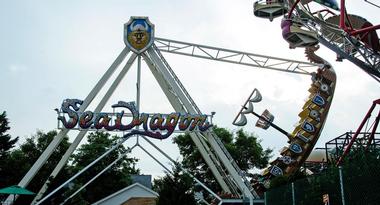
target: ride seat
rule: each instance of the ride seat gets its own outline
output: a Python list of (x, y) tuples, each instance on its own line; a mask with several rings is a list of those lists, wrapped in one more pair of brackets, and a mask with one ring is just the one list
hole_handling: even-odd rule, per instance
[(272, 0), (262, 1), (262, 0), (254, 3), (254, 15), (258, 17), (269, 19), (271, 22), (275, 18), (283, 15), (287, 12), (287, 8), (284, 3), (283, 0)]
[(283, 37), (289, 44), (290, 48), (303, 47), (315, 46), (319, 43), (316, 32), (307, 30), (301, 28), (301, 25), (296, 23), (291, 19), (283, 19), (281, 24)]

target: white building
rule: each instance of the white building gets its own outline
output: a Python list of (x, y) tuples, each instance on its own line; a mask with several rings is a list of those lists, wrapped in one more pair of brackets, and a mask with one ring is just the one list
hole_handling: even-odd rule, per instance
[(155, 205), (158, 194), (152, 190), (144, 186), (139, 183), (135, 183), (114, 193), (92, 204), (95, 205)]

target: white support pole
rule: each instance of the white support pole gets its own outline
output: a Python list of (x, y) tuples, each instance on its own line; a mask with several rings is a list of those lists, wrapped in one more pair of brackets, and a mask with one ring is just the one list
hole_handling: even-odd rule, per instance
[(142, 55), (144, 59), (161, 88), (164, 93), (174, 109), (178, 112), (182, 113), (182, 114), (186, 113), (186, 111), (182, 104), (178, 99), (172, 88), (165, 80), (164, 76), (159, 71), (157, 67), (156, 66), (144, 52)]
[[(186, 91), (181, 89), (185, 89), (182, 85), (182, 87), (177, 83), (181, 83), (174, 80), (175, 76), (172, 76), (168, 69), (171, 69), (166, 67), (164, 63), (164, 59), (160, 59), (159, 55), (159, 51), (154, 49), (154, 46), (146, 51), (150, 54), (149, 55), (162, 73), (166, 80), (171, 86), (173, 90), (177, 95), (178, 98), (182, 103), (185, 107), (188, 113), (195, 114), (201, 114), (201, 110), (197, 109), (195, 104), (188, 95)], [(197, 141), (200, 141), (206, 151), (204, 153), (210, 156), (213, 160), (211, 161), (212, 165), (208, 164), (211, 167), (215, 166), (219, 167), (219, 172), (222, 177), (217, 176), (219, 175), (214, 175), (218, 182), (225, 184), (228, 182), (227, 187), (229, 188), (223, 191), (231, 193), (236, 193), (236, 182), (233, 182), (231, 178), (229, 178), (227, 172), (226, 174), (221, 166), (222, 162), (224, 164), (227, 162), (231, 166), (230, 160), (224, 161), (226, 162), (220, 161), (219, 153), (214, 153), (219, 157), (216, 157), (210, 149), (208, 144), (204, 143), (203, 136), (199, 133), (195, 134), (190, 132), (190, 136), (194, 137), (191, 139), (197, 138)], [(243, 189), (248, 190), (250, 189), (245, 189), (245, 186), (238, 186), (242, 193), (244, 193)], [(242, 180), (234, 176), (233, 180)], [(196, 143), (196, 145), (199, 149), (202, 146)], [(231, 168), (228, 172), (232, 172)]]
[[(26, 187), (40, 169), (45, 163), (62, 140), (67, 134), (70, 130), (64, 129), (60, 131), (37, 160), (22, 179), (18, 184), (18, 185), (22, 187)], [(125, 47), (103, 76), (102, 77), (91, 91), (85, 99), (79, 111), (79, 112), (83, 112), (93, 100), (99, 91), (124, 59), (131, 49)], [(10, 196), (6, 199), (10, 198)]]
[(137, 91), (136, 94), (136, 108), (140, 113), (140, 101), (141, 85), (141, 55), (138, 55), (138, 59), (137, 64), (138, 62), (137, 70), (137, 74), (136, 91)]
[(264, 205), (267, 205), (267, 192), (264, 192)]
[(156, 158), (151, 154), (144, 148), (142, 147), (144, 146), (138, 145), (141, 149), (153, 159), (162, 167), (168, 172), (168, 173), (173, 174), (171, 170), (164, 165)]
[[(143, 56), (147, 64), (160, 86), (163, 91), (176, 112), (185, 113), (186, 111), (183, 106), (178, 96), (173, 93), (178, 93), (173, 90), (173, 88), (164, 77), (163, 73), (157, 68), (156, 63), (153, 63), (151, 59), (143, 52)], [(212, 153), (208, 152), (196, 134), (190, 133), (191, 138), (200, 152), (203, 158), (209, 167), (215, 177), (217, 181), (225, 192), (232, 193), (225, 181), (222, 175), (217, 168), (215, 164), (211, 158)]]
[[(204, 188), (216, 198), (220, 201), (222, 201), (222, 199), (215, 193), (200, 181), (194, 176), (185, 169), (180, 166), (180, 169), (191, 177)], [(142, 138), (157, 150), (162, 154), (174, 164), (177, 164), (177, 162), (164, 152), (158, 147), (148, 139), (144, 136), (142, 136)]]
[(224, 153), (219, 144), (216, 142), (215, 137), (217, 137), (214, 132), (207, 131), (209, 132), (203, 132), (203, 133), (206, 137), (209, 143), (223, 164), (228, 171), (230, 175), (233, 179), (239, 188), (242, 193), (247, 197), (252, 198), (259, 198), (257, 194), (254, 197), (253, 195), (249, 189), (244, 183), (242, 178), (237, 172), (230, 161)]
[(345, 205), (345, 199), (344, 188), (343, 177), (343, 173), (342, 168), (343, 170), (342, 166), (339, 166), (339, 177), (340, 181), (341, 195), (342, 205)]
[(291, 183), (292, 193), (292, 205), (296, 205), (295, 194), (295, 189), (294, 182)]
[(116, 145), (113, 146), (99, 157), (93, 161), (88, 165), (61, 185), (55, 189), (39, 201), (35, 204), (38, 205), (45, 201), (45, 200), (49, 198), (55, 193), (72, 181), (88, 169), (92, 167), (95, 164), (113, 151), (125, 142), (131, 135), (128, 135), (128, 136), (121, 139), (119, 141)]
[(197, 113), (185, 95), (180, 88), (175, 82), (173, 78), (166, 68), (165, 67), (165, 66), (153, 48), (152, 47), (147, 50), (147, 51), (151, 59), (157, 66), (157, 67), (162, 74), (164, 78), (169, 84), (178, 96), (178, 97), (183, 105), (184, 105), (188, 113), (193, 114), (200, 114), (202, 113)]
[[(240, 190), (246, 197), (253, 198), (258, 198), (258, 195), (254, 196), (252, 194), (248, 187), (244, 183), (241, 176), (237, 172), (235, 168), (232, 165), (230, 161), (224, 153), (219, 144), (215, 141), (214, 137), (218, 137), (213, 134), (210, 135), (211, 131), (206, 134), (206, 137), (216, 154), (228, 171), (228, 172)], [(181, 90), (181, 89), (176, 83), (160, 59), (155, 50), (151, 47), (146, 51), (152, 59), (155, 64), (157, 65), (158, 69), (162, 72), (165, 79), (171, 86), (177, 95), (180, 100), (186, 108), (189, 113), (195, 114), (196, 112), (193, 106), (185, 95)], [(196, 144), (197, 148), (199, 146)], [(221, 179), (223, 182), (225, 180)], [(217, 175), (214, 176), (217, 178)]]
[[(47, 189), (48, 187), (49, 182), (55, 178), (63, 167), (64, 167), (67, 162), (67, 161), (71, 155), (77, 147), (87, 132), (87, 130), (83, 130), (78, 133), (78, 134), (59, 162), (46, 181), (34, 199), (32, 203), (33, 204), (41, 198)], [(132, 54), (123, 68), (110, 87), (107, 91), (105, 95), (97, 106), (94, 111), (96, 113), (101, 111), (112, 95), (130, 68), (136, 58), (136, 54)]]
[(135, 145), (130, 148), (127, 150), (111, 163), (86, 183), (76, 191), (64, 200), (60, 205), (62, 205), (64, 204), (73, 197), (86, 187), (100, 176), (109, 169), (115, 164), (119, 161), (125, 156), (133, 150), (137, 145), (136, 143)]

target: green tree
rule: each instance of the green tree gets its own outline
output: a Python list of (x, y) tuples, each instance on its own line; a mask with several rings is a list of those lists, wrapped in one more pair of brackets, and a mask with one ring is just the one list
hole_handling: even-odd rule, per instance
[(10, 129), (9, 124), (8, 118), (6, 116), (6, 112), (4, 111), (0, 116), (0, 177), (0, 187), (4, 187), (9, 184), (9, 177), (7, 173), (7, 163), (9, 156), (10, 149), (14, 147), (16, 142), (18, 141), (18, 137), (11, 139), (11, 136), (6, 132)]
[[(1, 114), (0, 115), (0, 162), (2, 162), (8, 157), (8, 152), (9, 154), (10, 149), (14, 147), (18, 140), (18, 137), (14, 138), (16, 139), (11, 140), (11, 136), (8, 134), (7, 133), (8, 130), (10, 130), (8, 118), (6, 117), (6, 113), (5, 111)], [(1, 167), (0, 167), (0, 171), (1, 171)], [(4, 163), (1, 163), (0, 165), (2, 164)]]
[(8, 118), (6, 117), (6, 113), (5, 111), (1, 114), (0, 115), (0, 160), (2, 160), (6, 158), (10, 149), (14, 147), (18, 140), (18, 137), (15, 138), (11, 140), (11, 136), (6, 132), (10, 129), (9, 124)]
[(179, 166), (177, 165), (172, 168), (172, 174), (166, 172), (165, 176), (159, 179), (154, 179), (154, 185), (153, 189), (159, 194), (159, 199), (158, 197), (157, 205), (179, 204), (184, 205), (195, 205), (196, 202), (194, 198), (193, 187), (193, 179), (187, 174), (182, 172)]
[[(66, 204), (80, 204), (93, 203), (131, 184), (130, 175), (139, 173), (139, 170), (135, 168), (135, 164), (138, 160), (134, 158), (130, 158), (126, 155), (106, 172), (85, 188), (82, 192), (78, 194)], [(119, 139), (116, 135), (112, 136), (108, 133), (102, 132), (97, 132), (88, 134), (87, 143), (82, 145), (73, 156), (71, 170), (73, 174), (76, 173), (92, 162), (114, 145)], [(120, 146), (101, 160), (75, 180), (74, 181), (75, 185), (74, 188), (78, 188), (91, 179), (122, 154), (128, 151), (122, 146)], [(77, 189), (73, 189), (72, 191), (68, 191), (65, 195), (67, 196), (71, 194), (71, 192)]]
[[(6, 112), (4, 111), (0, 116), (0, 187), (2, 188), (7, 186), (10, 184), (11, 178), (9, 174), (10, 170), (8, 166), (9, 154), (10, 153), (12, 148), (14, 147), (18, 140), (18, 137), (11, 139), (11, 136), (6, 133), (10, 130), (8, 118), (6, 116)], [(2, 198), (6, 196), (1, 197), (0, 195), (0, 202)]]
[[(293, 182), (295, 187), (295, 193), (296, 203), (301, 205), (316, 204), (322, 204), (322, 194), (329, 194), (330, 204), (341, 204), (342, 197), (341, 195), (340, 178), (339, 169), (336, 165), (336, 161), (333, 159), (330, 163), (321, 173), (308, 176), (302, 175), (302, 173), (298, 172), (298, 176), (282, 177), (276, 177), (271, 182), (271, 188), (268, 190), (266, 195), (268, 204), (275, 204), (277, 205), (288, 204), (292, 197), (291, 186), (291, 182)], [(341, 165), (342, 169), (342, 176), (344, 187), (345, 197), (345, 201), (350, 204), (361, 205), (361, 204), (372, 205), (379, 204), (380, 180), (379, 176), (380, 172), (380, 152), (379, 148), (372, 148), (366, 149), (362, 147), (354, 147), (346, 157)]]
[[(214, 126), (214, 132), (221, 140), (231, 155), (236, 161), (239, 167), (244, 171), (248, 171), (254, 168), (263, 168), (267, 166), (272, 150), (268, 149), (264, 150), (260, 144), (260, 142), (255, 135), (246, 133), (242, 130), (238, 130), (235, 134), (225, 129)], [(163, 178), (154, 180), (154, 185), (155, 189), (160, 195), (158, 203), (163, 204), (195, 204), (195, 200), (193, 195), (194, 191), (194, 184), (189, 175), (183, 175), (178, 166), (173, 168), (173, 175), (167, 173)], [(178, 146), (183, 159), (180, 164), (194, 176), (205, 184), (215, 192), (221, 191), (221, 189), (215, 180), (207, 164), (206, 164), (197, 148), (191, 139), (189, 134), (177, 135), (173, 140)], [(185, 201), (180, 201), (185, 199)]]
[[(235, 160), (240, 169), (246, 172), (254, 168), (262, 168), (266, 167), (271, 156), (272, 150), (268, 149), (263, 149), (256, 135), (247, 133), (242, 130), (238, 130), (235, 134), (224, 128), (221, 128), (214, 126), (214, 131), (224, 144), (226, 148)], [(216, 182), (211, 172), (200, 153), (188, 134), (176, 136), (173, 140), (179, 147), (180, 153), (183, 157), (182, 165), (192, 173), (195, 176), (215, 191), (222, 191)]]
[[(53, 139), (57, 136), (57, 131), (51, 131), (47, 133), (43, 133), (42, 131), (38, 131), (36, 134), (31, 137), (26, 139), (19, 147), (13, 150), (9, 153), (9, 157), (4, 165), (4, 171), (7, 179), (6, 186), (17, 184), (27, 172)], [(64, 138), (60, 144), (55, 150), (43, 167), (39, 171), (33, 179), (26, 188), (34, 192), (38, 192), (42, 186), (46, 179), (54, 168), (70, 144), (68, 141), (68, 137), (64, 137)], [(69, 175), (67, 165), (55, 179), (53, 183), (61, 184), (67, 177)], [(30, 204), (33, 197), (31, 196), (20, 196), (16, 202), (16, 204)]]
[(271, 156), (272, 150), (270, 149), (266, 149), (264, 150), (260, 144), (261, 141), (255, 135), (247, 133), (241, 129), (236, 132), (235, 140), (232, 143), (233, 147), (229, 150), (240, 168), (245, 171), (255, 168), (261, 169), (266, 167)]

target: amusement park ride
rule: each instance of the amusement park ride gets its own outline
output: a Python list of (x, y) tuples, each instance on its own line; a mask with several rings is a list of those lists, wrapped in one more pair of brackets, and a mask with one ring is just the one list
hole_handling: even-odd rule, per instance
[[(322, 10), (311, 11), (311, 0), (267, 0), (254, 3), (254, 12), (256, 16), (272, 20), (277, 17), (285, 16), (281, 23), (283, 36), (291, 48), (305, 47), (306, 55), (310, 62), (303, 62), (208, 46), (154, 37), (154, 26), (147, 17), (131, 17), (130, 21), (124, 25), (124, 41), (126, 46), (84, 100), (65, 99), (58, 113), (58, 118), (62, 125), (59, 133), (20, 182), (19, 186), (26, 187), (70, 130), (79, 130), (79, 133), (35, 198), (32, 204), (41, 204), (61, 188), (73, 180), (89, 167), (105, 156), (132, 136), (143, 138), (154, 146), (147, 137), (162, 139), (168, 138), (177, 126), (179, 130), (189, 132), (190, 136), (224, 192), (239, 196), (235, 203), (247, 201), (251, 204), (262, 202), (259, 192), (269, 186), (270, 180), (277, 176), (284, 175), (288, 176), (297, 171), (313, 149), (325, 124), (334, 93), (336, 82), (336, 75), (331, 65), (323, 59), (315, 54), (319, 42), (338, 54), (338, 60), (347, 59), (362, 69), (380, 83), (380, 46), (376, 31), (380, 25), (375, 26), (358, 16), (347, 14), (344, 0), (341, 0), (340, 10), (335, 1), (315, 0), (324, 6)], [(287, 136), (289, 145), (281, 151), (281, 156), (274, 160), (263, 173), (262, 181), (253, 187), (214, 132), (210, 128), (209, 117), (201, 112), (164, 57), (161, 52), (166, 52), (231, 63), (278, 71), (311, 76), (312, 81), (309, 90), (310, 94), (299, 115), (300, 119), (295, 129), (290, 134), (273, 123), (274, 116), (266, 109), (261, 116), (254, 111), (253, 104), (261, 101), (262, 95), (255, 89), (244, 104), (233, 123), (241, 127), (247, 123), (246, 114), (252, 114), (259, 118), (255, 125), (264, 129), (272, 127)], [(49, 194), (45, 195), (50, 180), (54, 179), (67, 162), (69, 158), (89, 130), (119, 130), (127, 133), (123, 138), (99, 158)], [(145, 61), (176, 113), (168, 114), (151, 114), (139, 113), (141, 62), (142, 58)], [(112, 107), (126, 109), (129, 113), (102, 113), (103, 108), (132, 65), (137, 59), (137, 94), (135, 103), (119, 102)], [(85, 111), (126, 57), (130, 56), (110, 87), (93, 112)], [(221, 204), (226, 201), (205, 187)], [(122, 117), (131, 118), (131, 123), (123, 126)], [(331, 9), (341, 11), (337, 16)], [(195, 179), (199, 184), (203, 183)]]
[(324, 7), (313, 9), (319, 6), (312, 5), (312, 0), (268, 0), (266, 1), (259, 1), (254, 4), (254, 14), (258, 17), (266, 18), (270, 20), (274, 18), (284, 16), (281, 25), (283, 38), (289, 43), (290, 48), (314, 46), (320, 43), (333, 51), (337, 54), (337, 60), (347, 59), (356, 65), (367, 73), (377, 81), (380, 82), (380, 45), (378, 36), (376, 30), (380, 28), (380, 25), (373, 25), (364, 18), (356, 15), (348, 14), (345, 5), (345, 0), (340, 0), (340, 9), (335, 0), (314, 0)]

